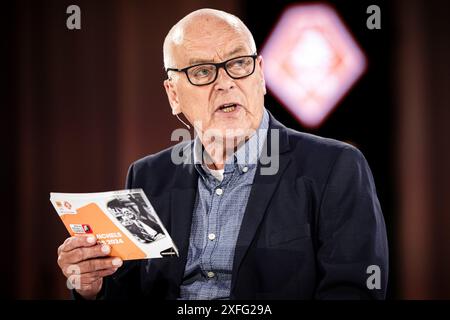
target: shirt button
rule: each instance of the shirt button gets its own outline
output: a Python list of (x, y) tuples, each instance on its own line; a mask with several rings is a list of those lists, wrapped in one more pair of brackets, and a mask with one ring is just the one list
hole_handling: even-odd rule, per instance
[(210, 270), (207, 274), (208, 278), (213, 278), (215, 275), (215, 273), (211, 271)]
[(214, 240), (216, 237), (217, 236), (213, 233), (211, 233), (208, 235), (208, 239), (210, 240)]
[(221, 195), (223, 194), (223, 189), (219, 188), (216, 189), (216, 194), (220, 196)]
[(244, 173), (248, 172), (248, 167), (246, 166), (242, 168), (242, 170)]

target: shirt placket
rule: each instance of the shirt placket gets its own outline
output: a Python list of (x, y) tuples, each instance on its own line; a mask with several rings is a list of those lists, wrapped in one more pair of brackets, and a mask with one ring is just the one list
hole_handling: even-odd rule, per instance
[(208, 279), (217, 279), (218, 275), (215, 271), (216, 267), (213, 263), (215, 253), (218, 249), (219, 244), (220, 228), (219, 218), (220, 216), (220, 208), (222, 200), (225, 195), (226, 190), (232, 176), (232, 172), (224, 172), (224, 179), (220, 182), (208, 175), (208, 182), (211, 192), (211, 204), (209, 212), (205, 217), (206, 245), (202, 257), (202, 269)]

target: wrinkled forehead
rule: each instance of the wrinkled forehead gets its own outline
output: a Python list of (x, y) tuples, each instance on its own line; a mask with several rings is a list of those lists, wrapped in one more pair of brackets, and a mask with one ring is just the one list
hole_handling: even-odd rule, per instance
[(249, 55), (254, 53), (252, 48), (251, 41), (248, 34), (240, 26), (218, 21), (204, 23), (200, 22), (186, 27), (179, 36), (178, 42), (174, 47), (174, 55), (175, 61), (178, 67), (207, 62), (219, 62), (240, 55)]

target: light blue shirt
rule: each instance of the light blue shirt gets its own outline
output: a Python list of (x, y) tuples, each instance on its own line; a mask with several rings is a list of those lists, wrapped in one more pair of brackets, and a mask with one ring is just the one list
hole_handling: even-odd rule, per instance
[(228, 299), (230, 296), (232, 271), (235, 247), (241, 224), (257, 168), (257, 161), (261, 153), (267, 134), (269, 123), (269, 113), (264, 109), (263, 117), (259, 127), (255, 134), (230, 157), (224, 167), (223, 180), (221, 181), (215, 178), (203, 162), (201, 141), (197, 137), (194, 141), (194, 149), (193, 158), (195, 166), (199, 174), (197, 195), (192, 220), (187, 261), (184, 274), (183, 282), (180, 288), (180, 299)]

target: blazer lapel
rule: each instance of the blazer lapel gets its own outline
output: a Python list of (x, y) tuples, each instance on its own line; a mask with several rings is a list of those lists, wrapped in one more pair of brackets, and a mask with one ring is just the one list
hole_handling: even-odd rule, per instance
[[(179, 251), (179, 258), (174, 262), (173, 273), (176, 284), (180, 285), (183, 277), (187, 257), (193, 211), (195, 203), (197, 191), (198, 174), (193, 165), (187, 161), (183, 164), (180, 164), (177, 168), (177, 172), (175, 181), (177, 181), (171, 192), (171, 197), (170, 201), (171, 205), (171, 236)], [(184, 157), (188, 151), (185, 148), (184, 153)], [(189, 144), (190, 148), (193, 145)]]
[(245, 212), (239, 233), (236, 245), (233, 266), (231, 292), (233, 292), (240, 266), (264, 216), (268, 205), (284, 171), (290, 161), (289, 157), (286, 153), (289, 149), (289, 144), (287, 134), (285, 127), (278, 122), (270, 114), (270, 121), (268, 135), (263, 150), (263, 154), (269, 150), (272, 143), (277, 143), (272, 141), (271, 130), (278, 130), (279, 134), (279, 168), (275, 175), (261, 175), (261, 168), (265, 166), (259, 162)]

